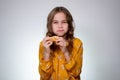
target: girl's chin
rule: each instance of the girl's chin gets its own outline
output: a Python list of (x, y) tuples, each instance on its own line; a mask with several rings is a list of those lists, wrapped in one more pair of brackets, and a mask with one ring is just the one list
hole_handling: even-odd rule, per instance
[(63, 35), (56, 35), (59, 37), (66, 37)]
[(64, 33), (62, 34), (58, 34), (60, 33), (56, 34), (56, 36), (63, 37), (64, 37), (65, 34)]
[(58, 35), (56, 36), (62, 37), (65, 35)]

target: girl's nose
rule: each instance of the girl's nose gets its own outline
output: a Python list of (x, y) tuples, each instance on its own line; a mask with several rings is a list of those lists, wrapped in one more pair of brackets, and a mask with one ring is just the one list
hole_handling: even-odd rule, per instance
[(59, 23), (58, 27), (61, 28), (62, 27), (62, 23)]

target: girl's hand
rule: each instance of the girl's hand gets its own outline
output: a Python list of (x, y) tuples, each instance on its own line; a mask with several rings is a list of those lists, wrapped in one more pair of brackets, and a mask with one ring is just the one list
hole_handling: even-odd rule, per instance
[(44, 47), (45, 51), (45, 52), (50, 53), (50, 46), (51, 46), (53, 42), (51, 41), (49, 36), (48, 36), (44, 38), (42, 43)]
[(44, 58), (45, 60), (49, 60), (50, 54), (50, 50), (51, 52), (50, 47), (51, 46), (53, 42), (51, 41), (49, 36), (48, 36), (44, 38), (42, 44), (44, 48)]
[(67, 48), (68, 43), (64, 38), (60, 37), (56, 42), (56, 44), (60, 46), (61, 51), (63, 52), (65, 57), (68, 63), (70, 60), (70, 56), (69, 52)]
[(59, 37), (57, 41), (56, 40), (56, 44), (60, 46), (61, 51), (64, 53), (67, 51), (67, 44), (68, 44), (66, 40), (62, 37)]

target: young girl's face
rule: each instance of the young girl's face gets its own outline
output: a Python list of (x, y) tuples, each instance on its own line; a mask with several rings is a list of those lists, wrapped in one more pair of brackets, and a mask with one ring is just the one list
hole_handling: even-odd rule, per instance
[(57, 35), (57, 36), (61, 36), (62, 37), (67, 33), (68, 29), (68, 24), (66, 19), (66, 15), (64, 13), (60, 12), (56, 14), (55, 15), (53, 19), (52, 24), (53, 33)]

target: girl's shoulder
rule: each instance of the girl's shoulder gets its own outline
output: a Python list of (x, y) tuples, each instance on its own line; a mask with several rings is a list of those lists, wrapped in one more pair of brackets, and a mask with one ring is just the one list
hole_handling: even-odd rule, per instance
[(80, 38), (74, 37), (73, 42), (74, 44), (78, 45), (82, 45), (83, 43), (81, 39)]
[(42, 42), (44, 41), (40, 41), (39, 43), (39, 47), (42, 48), (43, 48)]

